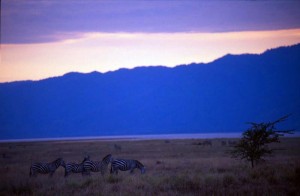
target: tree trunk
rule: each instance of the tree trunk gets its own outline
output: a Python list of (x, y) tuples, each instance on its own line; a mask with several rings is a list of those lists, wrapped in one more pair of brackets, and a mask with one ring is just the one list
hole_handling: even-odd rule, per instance
[(254, 161), (255, 160), (251, 159), (251, 165), (253, 169), (254, 167)]

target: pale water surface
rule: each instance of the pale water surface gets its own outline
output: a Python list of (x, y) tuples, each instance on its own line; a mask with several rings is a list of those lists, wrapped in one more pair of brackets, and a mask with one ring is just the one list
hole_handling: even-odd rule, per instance
[[(125, 135), (103, 136), (98, 136), (76, 137), (67, 137), (47, 138), (43, 138), (23, 139), (19, 139), (1, 140), (0, 138), (0, 143), (7, 142), (23, 142), (44, 141), (62, 141), (93, 140), (110, 140), (108, 141), (115, 140), (155, 140), (188, 139), (203, 139), (224, 138), (240, 138), (243, 134), (239, 132), (235, 132), (233, 133), (195, 133), (187, 134), (189, 133), (183, 134), (166, 134), (144, 135)], [(287, 135), (284, 137), (300, 137), (300, 133), (296, 132), (295, 134)]]
[[(1, 140), (0, 138), (0, 143), (7, 142), (22, 142), (43, 141), (71, 141), (92, 140), (104, 140), (108, 141), (115, 140), (158, 140), (179, 139), (203, 139), (224, 138), (239, 138), (243, 135), (242, 134), (241, 132), (234, 132), (230, 133), (204, 133), (182, 134), (169, 134), (137, 135), (128, 135), (106, 136), (98, 136), (76, 137), (66, 137), (48, 138), (44, 138), (22, 139), (17, 139)], [(296, 132), (295, 134), (287, 135), (284, 137), (300, 137), (300, 133)]]

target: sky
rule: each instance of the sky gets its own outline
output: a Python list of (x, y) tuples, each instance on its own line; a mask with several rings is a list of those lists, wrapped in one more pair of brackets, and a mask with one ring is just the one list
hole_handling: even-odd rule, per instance
[(278, 0), (258, 1), (234, 1), (224, 0), (220, 1), (176, 0), (150, 0), (146, 1), (130, 0), (93, 1), (89, 0), (28, 0), (24, 1), (16, 0), (1, 0), (1, 51), (0, 82), (7, 82), (21, 80), (36, 80), (65, 74), (73, 71), (86, 73), (94, 71), (104, 72), (116, 70), (120, 68), (132, 68), (138, 66), (162, 65), (170, 67), (195, 62), (210, 62), (229, 53), (234, 54), (250, 53), (259, 54), (267, 49), (300, 43), (300, 1)]

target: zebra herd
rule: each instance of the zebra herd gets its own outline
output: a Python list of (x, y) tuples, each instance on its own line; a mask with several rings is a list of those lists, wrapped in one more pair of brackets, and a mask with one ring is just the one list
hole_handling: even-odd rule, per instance
[(83, 161), (80, 163), (75, 163), (71, 162), (66, 164), (63, 159), (59, 158), (52, 162), (48, 163), (41, 163), (39, 162), (31, 164), (29, 176), (36, 176), (38, 173), (43, 174), (48, 174), (52, 176), (58, 167), (62, 166), (65, 170), (65, 177), (72, 173), (80, 173), (83, 175), (90, 175), (90, 172), (101, 172), (102, 176), (108, 168), (109, 163), (111, 163), (110, 174), (114, 173), (118, 174), (118, 170), (125, 171), (130, 170), (131, 174), (135, 168), (140, 169), (141, 173), (145, 173), (145, 169), (144, 165), (140, 162), (136, 160), (114, 159), (111, 154), (107, 154), (101, 161), (92, 161), (89, 156), (84, 157)]

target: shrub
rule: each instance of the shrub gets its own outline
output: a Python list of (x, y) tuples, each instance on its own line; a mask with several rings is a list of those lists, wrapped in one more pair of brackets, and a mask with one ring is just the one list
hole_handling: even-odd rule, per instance
[(284, 135), (285, 133), (289, 134), (294, 132), (294, 130), (277, 130), (274, 125), (285, 120), (289, 117), (285, 116), (275, 121), (267, 123), (250, 123), (252, 126), (242, 134), (242, 139), (234, 146), (234, 150), (230, 151), (234, 158), (240, 157), (238, 158), (245, 159), (251, 162), (252, 169), (254, 167), (254, 163), (259, 161), (265, 156), (273, 153), (274, 149), (269, 149), (268, 144), (276, 142), (280, 142), (279, 137)]

